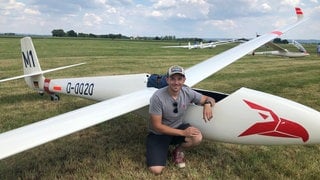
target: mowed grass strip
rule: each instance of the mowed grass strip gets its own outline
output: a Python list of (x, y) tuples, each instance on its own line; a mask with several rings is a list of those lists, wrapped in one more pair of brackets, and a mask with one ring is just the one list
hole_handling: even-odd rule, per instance
[[(320, 172), (319, 164), (320, 160), (319, 145), (297, 146), (264, 146), (242, 145), (214, 142), (205, 140), (201, 145), (187, 152), (187, 168), (178, 170), (169, 160), (167, 169), (160, 177), (156, 177), (148, 172), (145, 163), (145, 150), (146, 120), (132, 112), (109, 121), (35, 148), (0, 161), (0, 179), (7, 179), (118, 179), (252, 179), (269, 179), (273, 178), (290, 179), (315, 179)], [(43, 69), (48, 69), (83, 62), (88, 63), (82, 66), (46, 74), (47, 78), (58, 78), (140, 73), (155, 73), (164, 74), (169, 66), (178, 64), (187, 68), (199, 62), (236, 45), (232, 44), (224, 45), (211, 49), (193, 50), (160, 48), (167, 45), (177, 45), (177, 42), (108, 40), (104, 39), (84, 39), (34, 38), (34, 44)], [(195, 87), (231, 93), (243, 86), (287, 98), (320, 110), (320, 88), (319, 84), (320, 65), (319, 58), (315, 53), (316, 45), (305, 45), (306, 49), (311, 53), (310, 57), (296, 59), (268, 56), (246, 56), (200, 83)], [(26, 87), (23, 79), (0, 84), (0, 133), (66, 112), (95, 103), (94, 101), (63, 95), (59, 102), (51, 102), (48, 95), (41, 96)], [(0, 79), (22, 74), (22, 67), (19, 38), (0, 38)]]

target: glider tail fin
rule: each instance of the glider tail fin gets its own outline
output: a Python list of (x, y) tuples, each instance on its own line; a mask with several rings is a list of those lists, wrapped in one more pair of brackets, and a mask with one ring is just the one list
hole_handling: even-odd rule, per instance
[(44, 82), (45, 78), (43, 75), (42, 71), (36, 52), (32, 41), (30, 37), (25, 37), (21, 39), (21, 45), (22, 59), (24, 75), (26, 75), (24, 78), (26, 82), (29, 87), (40, 92), (43, 92)]
[(292, 44), (296, 47), (297, 47), (300, 52), (307, 53), (306, 49), (298, 42), (294, 40), (292, 40)]

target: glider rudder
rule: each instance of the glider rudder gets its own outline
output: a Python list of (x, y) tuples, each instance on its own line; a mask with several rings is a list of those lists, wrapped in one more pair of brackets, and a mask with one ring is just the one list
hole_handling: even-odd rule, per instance
[(37, 55), (32, 41), (30, 37), (25, 37), (21, 39), (21, 45), (22, 61), (23, 65), (24, 75), (31, 75), (24, 77), (24, 78), (28, 86), (32, 89), (39, 91), (39, 93), (43, 93), (43, 90), (45, 77), (43, 76), (39, 61)]

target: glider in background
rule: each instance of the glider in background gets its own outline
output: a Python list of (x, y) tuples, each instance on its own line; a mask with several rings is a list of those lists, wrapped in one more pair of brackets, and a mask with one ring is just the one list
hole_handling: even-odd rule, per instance
[(291, 44), (292, 44), (300, 51), (298, 52), (293, 52), (286, 49), (272, 42), (268, 42), (266, 45), (274, 49), (273, 51), (268, 51), (258, 52), (254, 51), (251, 53), (249, 54), (256, 55), (270, 55), (286, 57), (292, 58), (301, 57), (309, 56), (309, 54), (301, 44), (296, 41), (293, 40)]
[[(58, 100), (58, 93), (77, 96), (100, 101), (95, 104), (43, 120), (0, 134), (0, 159), (2, 159), (84, 129), (136, 110), (146, 109), (150, 98), (157, 88), (149, 86), (151, 74), (139, 74), (74, 78), (56, 79), (46, 79), (43, 74), (59, 69), (71, 67), (76, 65), (67, 66), (46, 71), (42, 71), (31, 38), (27, 37), (21, 39), (22, 60), (24, 75), (12, 78), (0, 80), (2, 82), (18, 78), (24, 78), (29, 87), (41, 93), (48, 92), (54, 100)], [(215, 98), (217, 102), (214, 108), (214, 119), (206, 123), (202, 119), (202, 108), (191, 103), (188, 108), (185, 120), (201, 130), (205, 138), (216, 141), (245, 144), (305, 144), (320, 143), (320, 113), (313, 109), (286, 99), (246, 88), (241, 88), (229, 95), (212, 91), (195, 89), (204, 94)], [(296, 13), (298, 17), (298, 21), (286, 27), (267, 33), (212, 57), (187, 69), (185, 73), (187, 78), (185, 84), (191, 87), (220, 70), (261, 46), (300, 24), (304, 21), (300, 8), (296, 8)]]
[(230, 40), (228, 41), (219, 41), (206, 43), (200, 42), (200, 44), (192, 44), (189, 42), (188, 41), (188, 45), (184, 45), (172, 46), (163, 46), (163, 48), (181, 48), (196, 49), (213, 48), (217, 47), (216, 46), (230, 43), (234, 42), (234, 40)]

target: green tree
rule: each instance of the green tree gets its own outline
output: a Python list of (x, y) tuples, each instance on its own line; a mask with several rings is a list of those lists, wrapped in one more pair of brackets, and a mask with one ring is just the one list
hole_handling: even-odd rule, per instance
[(63, 29), (56, 29), (52, 30), (52, 36), (58, 37), (62, 37), (66, 36), (66, 34)]
[(67, 36), (70, 37), (77, 37), (78, 36), (76, 32), (73, 30), (71, 30), (67, 32)]
[(78, 37), (89, 37), (89, 34), (83, 33), (78, 33)]

